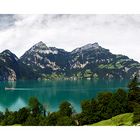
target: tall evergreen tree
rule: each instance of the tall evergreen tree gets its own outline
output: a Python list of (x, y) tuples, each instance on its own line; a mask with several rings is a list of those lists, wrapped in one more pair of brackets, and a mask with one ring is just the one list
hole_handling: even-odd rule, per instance
[(40, 103), (36, 97), (31, 97), (29, 100), (29, 104), (28, 102), (29, 108), (30, 110), (33, 115), (42, 114), (44, 113), (44, 109), (42, 104)]

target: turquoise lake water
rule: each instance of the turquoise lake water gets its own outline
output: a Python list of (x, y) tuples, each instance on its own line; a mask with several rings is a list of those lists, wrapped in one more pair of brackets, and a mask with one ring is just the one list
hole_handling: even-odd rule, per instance
[(61, 102), (66, 100), (70, 102), (73, 106), (76, 111), (79, 112), (81, 111), (80, 104), (82, 100), (86, 99), (90, 99), (96, 96), (98, 92), (107, 91), (114, 91), (118, 89), (116, 88), (122, 88), (127, 89), (128, 80), (119, 81), (111, 80), (113, 81), (101, 80), (94, 81), (88, 80), (81, 80), (79, 81), (26, 81), (6, 82), (0, 82), (0, 111), (5, 111), (6, 107), (7, 108), (12, 111), (15, 111), (22, 107), (27, 106), (29, 98), (33, 96), (37, 97), (42, 104), (46, 106), (47, 106), (47, 110), (51, 112), (59, 110), (58, 109), (58, 107)]

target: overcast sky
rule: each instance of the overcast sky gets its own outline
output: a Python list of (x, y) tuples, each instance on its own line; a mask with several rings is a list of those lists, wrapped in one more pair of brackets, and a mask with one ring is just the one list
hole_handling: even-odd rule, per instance
[(123, 54), (128, 56), (140, 62), (140, 15), (0, 15), (0, 51), (7, 49), (11, 50), (14, 53), (19, 57), (26, 51), (35, 44), (40, 41), (43, 41), (47, 46), (51, 46), (64, 49), (68, 51), (71, 51), (76, 48), (91, 43), (98, 42), (103, 48), (110, 49), (111, 52), (117, 54)]

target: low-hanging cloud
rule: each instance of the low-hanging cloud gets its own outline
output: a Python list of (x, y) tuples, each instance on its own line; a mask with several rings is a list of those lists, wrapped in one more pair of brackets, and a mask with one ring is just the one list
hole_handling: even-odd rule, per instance
[(41, 41), (45, 42), (48, 46), (53, 46), (64, 49), (70, 51), (85, 44), (97, 42), (103, 47), (109, 49), (112, 53), (123, 54), (130, 56), (129, 57), (134, 59), (140, 61), (140, 54), (139, 56), (140, 48), (140, 38), (139, 40), (140, 32), (140, 15), (59, 15), (54, 15), (0, 15), (0, 51), (7, 49), (9, 49), (19, 57), (27, 50), (33, 45), (38, 42)]

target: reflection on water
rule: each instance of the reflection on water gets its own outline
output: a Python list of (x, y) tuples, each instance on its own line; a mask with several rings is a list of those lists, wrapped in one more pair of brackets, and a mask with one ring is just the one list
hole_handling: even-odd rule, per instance
[[(103, 80), (93, 81), (85, 80), (81, 80), (79, 81), (27, 81), (7, 82), (0, 82), (0, 111), (4, 111), (6, 107), (7, 108), (11, 110), (17, 110), (22, 107), (26, 106), (28, 103), (29, 98), (32, 96), (36, 96), (43, 105), (46, 105), (48, 110), (51, 111), (55, 111), (59, 108), (58, 107), (61, 102), (66, 100), (70, 102), (74, 107), (77, 112), (80, 112), (80, 104), (81, 100), (88, 99), (95, 97), (98, 92), (105, 91), (114, 91), (118, 88), (120, 88), (120, 87), (125, 89), (127, 86), (128, 81), (127, 80), (119, 81), (111, 81)], [(9, 88), (6, 91), (5, 88)]]

